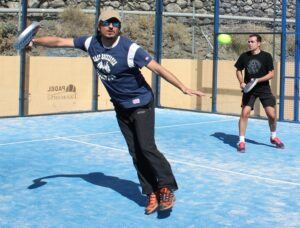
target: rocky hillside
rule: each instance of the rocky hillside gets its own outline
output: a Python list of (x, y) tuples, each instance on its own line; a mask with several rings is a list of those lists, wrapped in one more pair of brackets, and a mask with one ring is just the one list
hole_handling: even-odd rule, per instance
[[(220, 14), (233, 15), (253, 16), (260, 17), (273, 17), (274, 13), (274, 9), (273, 0), (220, 0)], [(165, 11), (170, 12), (192, 12), (194, 7), (197, 13), (207, 13), (212, 14), (214, 9), (214, 1), (200, 0), (164, 0), (163, 2)], [(95, 0), (29, 0), (29, 7), (34, 8), (64, 8), (70, 6), (76, 6), (87, 9), (93, 9), (95, 4)], [(112, 0), (110, 1), (101, 1), (101, 7), (109, 7), (117, 9), (144, 11), (155, 11), (155, 0), (134, 0), (136, 1), (122, 0), (118, 1)], [(11, 8), (18, 8), (20, 0), (0, 0), (0, 7)], [(295, 18), (295, 1), (288, 1), (287, 14), (287, 18)], [(281, 0), (276, 0), (275, 13), (280, 16), (281, 8)]]
[[(163, 57), (168, 58), (197, 58), (202, 59), (211, 58), (213, 53), (212, 47), (213, 41), (213, 20), (210, 18), (203, 18), (179, 17), (169, 16), (164, 18), (163, 29)], [(29, 15), (29, 22), (35, 20), (42, 22), (43, 27), (38, 35), (52, 35), (70, 37), (89, 34), (93, 33), (94, 18), (92, 14), (87, 15), (77, 11), (77, 9), (95, 9), (95, 0), (29, 0), (29, 8), (52, 8), (56, 9), (61, 8), (66, 9), (64, 13), (60, 14), (47, 14), (45, 13)], [(146, 49), (153, 54), (154, 24), (154, 17), (150, 15), (144, 16), (139, 15), (125, 14), (122, 29), (123, 34), (134, 40)], [(274, 11), (273, 0), (221, 0), (220, 9), (220, 15), (233, 15), (263, 17), (274, 17)], [(201, 14), (213, 14), (214, 7), (213, 1), (201, 0), (164, 0), (164, 11), (170, 12), (189, 13), (193, 12)], [(16, 52), (11, 48), (14, 38), (17, 34), (17, 22), (16, 17), (0, 14), (0, 54), (12, 55)], [(274, 25), (270, 23), (224, 20), (223, 18), (220, 22), (220, 32), (245, 32), (249, 33), (258, 32), (274, 32)], [(101, 1), (101, 8), (110, 8), (128, 11), (155, 11), (155, 1), (145, 0), (130, 1), (124, 0), (118, 1)], [(220, 58), (227, 59), (235, 59), (239, 54), (247, 48), (246, 43), (247, 35), (232, 35), (233, 43), (230, 45), (220, 46)], [(272, 35), (264, 35), (264, 49), (278, 56), (280, 55), (280, 35), (275, 35), (275, 43)], [(81, 52), (71, 50), (43, 49), (41, 48), (32, 53), (36, 55), (67, 55), (72, 56), (81, 55)], [(11, 8), (19, 8), (19, 0), (0, 0), (0, 7)], [(291, 4), (288, 9), (287, 17), (291, 19), (294, 17), (295, 6)], [(275, 7), (277, 17), (280, 17), (281, 7), (281, 0), (276, 0), (277, 4)], [(293, 39), (288, 37), (289, 41), (288, 46), (288, 52), (293, 56)], [(280, 31), (280, 24), (276, 23), (275, 27), (276, 31)]]

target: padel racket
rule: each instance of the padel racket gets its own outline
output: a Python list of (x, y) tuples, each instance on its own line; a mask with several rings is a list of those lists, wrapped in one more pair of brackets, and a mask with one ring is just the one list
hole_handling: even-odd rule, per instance
[(251, 81), (247, 83), (243, 90), (244, 93), (248, 93), (250, 91), (254, 88), (258, 81), (258, 79), (257, 78), (253, 78), (250, 80)]
[(14, 47), (16, 50), (20, 50), (26, 47), (30, 42), (36, 34), (40, 26), (40, 23), (38, 22), (34, 22), (24, 30), (18, 37), (15, 43), (14, 42)]

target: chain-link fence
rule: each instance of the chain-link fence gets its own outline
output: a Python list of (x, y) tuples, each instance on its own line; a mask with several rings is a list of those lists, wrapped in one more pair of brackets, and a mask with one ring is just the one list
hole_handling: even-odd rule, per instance
[[(172, 72), (189, 87), (204, 91), (207, 95), (202, 98), (192, 98), (184, 96), (169, 84), (161, 80), (159, 97), (161, 106), (209, 112), (213, 111), (212, 104), (214, 95), (213, 90), (214, 65), (213, 61), (214, 53), (214, 36), (219, 35), (214, 32), (214, 1), (187, 0), (185, 1), (164, 1), (162, 51), (162, 64)], [(239, 114), (240, 110), (241, 94), (235, 75), (234, 64), (240, 54), (247, 50), (247, 38), (250, 33), (260, 33), (263, 39), (262, 48), (272, 54), (275, 67), (275, 77), (270, 84), (279, 104), (280, 78), (281, 37), (282, 32), (281, 21), (282, 8), (280, 0), (258, 1), (253, 0), (243, 1), (225, 1), (220, 1), (218, 33), (226, 33), (231, 35), (233, 42), (229, 45), (219, 45), (218, 50), (216, 112), (231, 114)], [(26, 82), (27, 115), (67, 112), (92, 111), (93, 89), (93, 75), (92, 66), (85, 52), (73, 49), (53, 49), (41, 47), (37, 47), (27, 54), (27, 63), (28, 69)], [(41, 21), (42, 27), (37, 36), (50, 36), (73, 37), (84, 35), (93, 35), (95, 28), (95, 13), (96, 1), (37, 1), (29, 0), (28, 7), (27, 25), (34, 21)], [(123, 19), (122, 26), (122, 35), (126, 36), (135, 41), (152, 55), (156, 54), (154, 49), (155, 33), (155, 1), (100, 1), (100, 8), (111, 8), (119, 10)], [(15, 57), (19, 54), (12, 48), (19, 26), (19, 5), (17, 1), (14, 8), (2, 8), (0, 27), (1, 39), (0, 45), (1, 59), (5, 56)], [(14, 103), (12, 110), (8, 112), (0, 111), (0, 116), (18, 115), (18, 80), (17, 59), (10, 59), (8, 63), (2, 66), (1, 74), (14, 75), (14, 81), (8, 80), (7, 85), (2, 83), (1, 87), (5, 88), (1, 99), (2, 107), (11, 107), (10, 103)], [(285, 114), (284, 119), (290, 120), (293, 115), (293, 77), (295, 45), (295, 34), (288, 34), (286, 41), (286, 70), (287, 74), (285, 86), (286, 90)], [(291, 33), (295, 32), (295, 9), (296, 1), (288, 1), (287, 32)], [(112, 109), (109, 98), (99, 82), (98, 110)], [(260, 116), (265, 116), (261, 107), (257, 104), (253, 115)], [(152, 85), (152, 73), (142, 69), (147, 81)], [(39, 99), (44, 96), (44, 100)]]

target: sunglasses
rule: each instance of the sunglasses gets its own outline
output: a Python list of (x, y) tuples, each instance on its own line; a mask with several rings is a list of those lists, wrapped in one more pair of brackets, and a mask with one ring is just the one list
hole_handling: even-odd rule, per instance
[(120, 22), (115, 20), (114, 21), (106, 20), (108, 21), (103, 21), (102, 20), (101, 25), (105, 27), (111, 26), (110, 25), (111, 23), (113, 27), (115, 27), (120, 28), (121, 24)]

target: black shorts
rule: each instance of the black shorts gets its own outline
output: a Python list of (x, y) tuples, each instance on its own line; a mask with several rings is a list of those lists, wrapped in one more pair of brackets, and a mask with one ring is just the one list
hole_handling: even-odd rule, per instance
[(270, 88), (267, 88), (263, 90), (250, 91), (249, 93), (243, 93), (242, 103), (241, 107), (248, 106), (250, 106), (253, 111), (253, 109), (256, 98), (259, 98), (264, 108), (269, 106), (274, 107), (276, 106), (276, 99), (274, 95), (272, 93)]

